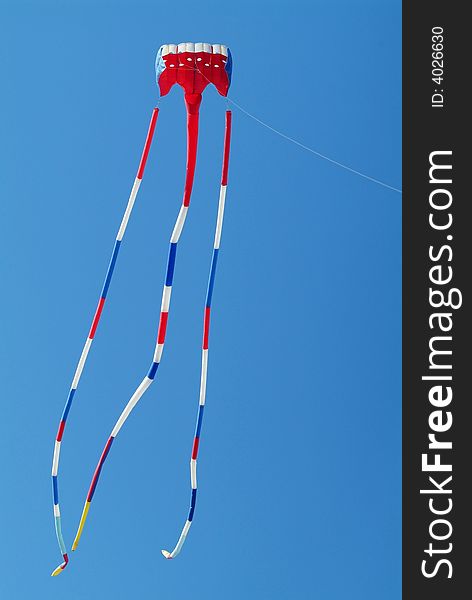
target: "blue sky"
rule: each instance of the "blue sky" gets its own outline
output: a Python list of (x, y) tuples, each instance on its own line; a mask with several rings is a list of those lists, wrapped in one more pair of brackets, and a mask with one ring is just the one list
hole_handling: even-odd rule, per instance
[[(2, 70), (1, 123), (1, 347), (2, 413), (0, 436), (3, 477), (0, 594), (6, 598), (131, 599), (257, 599), (388, 600), (400, 597), (401, 487), (401, 359), (401, 196), (333, 166), (272, 133), (236, 109), (224, 232), (213, 302), (207, 405), (199, 457), (199, 497), (193, 528), (179, 559), (165, 562), (159, 549), (173, 547), (185, 519), (189, 500), (188, 464), (198, 400), (202, 315), (217, 206), (225, 103), (212, 88), (204, 93), (196, 180), (189, 216), (179, 249), (166, 348), (158, 378), (122, 430), (106, 463), (81, 544), (66, 572), (56, 579), (48, 576), (60, 559), (53, 529), (50, 474), (54, 436), (73, 373), (89, 328), (115, 236), (133, 182), (150, 114), (157, 98), (153, 69), (155, 52), (162, 43), (192, 40), (226, 43), (232, 48), (234, 63), (231, 96), (248, 111), (297, 140), (370, 175), (401, 188), (401, 10), (400, 1), (180, 2), (8, 2), (0, 1)], [(170, 233), (181, 202), (185, 163), (185, 117), (181, 91), (176, 89), (160, 103), (161, 110), (148, 166), (122, 249), (102, 320), (70, 415), (61, 457), (60, 486), (65, 539), (70, 547), (93, 469), (114, 422), (151, 363)]]

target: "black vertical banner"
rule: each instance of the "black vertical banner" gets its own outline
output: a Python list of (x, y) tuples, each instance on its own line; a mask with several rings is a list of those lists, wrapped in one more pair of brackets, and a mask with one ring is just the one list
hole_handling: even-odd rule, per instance
[(471, 138), (470, 92), (472, 85), (471, 51), (472, 25), (466, 14), (467, 3), (433, 0), (426, 2), (404, 2), (403, 12), (403, 318), (403, 599), (408, 600), (462, 599), (472, 597), (472, 390), (472, 366), (470, 288), (472, 273), (472, 154), (468, 146)]

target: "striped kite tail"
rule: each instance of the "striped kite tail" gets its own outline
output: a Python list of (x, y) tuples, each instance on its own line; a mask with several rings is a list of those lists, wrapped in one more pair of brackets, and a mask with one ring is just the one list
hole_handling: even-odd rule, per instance
[(102, 290), (88, 336), (82, 351), (60, 421), (55, 442), (52, 467), (53, 509), (55, 522), (56, 536), (64, 561), (52, 572), (52, 576), (56, 576), (64, 570), (69, 561), (62, 533), (58, 488), (58, 475), (61, 444), (69, 412), (95, 335), (104, 306), (121, 245), (143, 176), (156, 125), (159, 109), (154, 107), (146, 139), (136, 177), (127, 204), (116, 238)]
[(188, 516), (176, 545), (172, 551), (162, 550), (163, 556), (168, 559), (172, 559), (180, 553), (193, 521), (196, 504), (197, 490), (197, 460), (200, 438), (206, 395), (209, 333), (211, 304), (222, 231), (228, 175), (231, 129), (231, 111), (227, 110), (226, 115), (222, 174), (218, 209), (214, 245), (209, 277), (204, 313), (203, 339), (202, 348), (201, 375), (199, 399), (199, 403), (190, 463), (191, 496)]
[(201, 94), (193, 94), (185, 97), (187, 109), (187, 165), (183, 199), (181, 206), (171, 237), (165, 281), (163, 289), (157, 339), (152, 364), (147, 374), (137, 388), (122, 412), (114, 427), (101, 455), (94, 473), (86, 499), (77, 532), (73, 543), (72, 550), (77, 549), (89, 511), (91, 502), (96, 489), (103, 465), (108, 455), (111, 445), (130, 414), (145, 392), (154, 381), (162, 356), (166, 334), (176, 258), (177, 244), (180, 238), (186, 218), (192, 192), (196, 160), (198, 140), (199, 110), (201, 99)]

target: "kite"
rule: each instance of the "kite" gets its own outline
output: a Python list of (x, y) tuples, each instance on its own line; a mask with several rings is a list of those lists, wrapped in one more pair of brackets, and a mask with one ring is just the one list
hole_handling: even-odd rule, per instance
[[(176, 259), (177, 246), (185, 223), (190, 203), (196, 164), (200, 107), (203, 92), (208, 84), (213, 84), (221, 96), (226, 97), (231, 83), (232, 61), (230, 49), (223, 45), (202, 43), (182, 43), (162, 45), (156, 56), (156, 77), (160, 96), (166, 96), (175, 83), (183, 88), (187, 117), (187, 157), (185, 183), (182, 203), (171, 235), (166, 273), (163, 289), (156, 345), (151, 366), (120, 415), (106, 443), (93, 475), (72, 549), (77, 548), (104, 463), (115, 439), (130, 414), (140, 399), (156, 378), (164, 348)], [(53, 577), (62, 572), (70, 561), (62, 534), (58, 487), (59, 457), (68, 415), (103, 311), (119, 252), (143, 176), (155, 129), (159, 111), (157, 107), (153, 110), (138, 170), (116, 238), (107, 272), (93, 320), (75, 372), (59, 424), (55, 441), (52, 466), (53, 507), (56, 534), (63, 561), (52, 573)], [(197, 492), (197, 459), (206, 395), (211, 304), (221, 238), (227, 188), (232, 116), (231, 110), (225, 112), (225, 126), (222, 171), (215, 234), (204, 312), (199, 403), (190, 463), (191, 498), (189, 512), (177, 543), (172, 551), (161, 550), (165, 558), (172, 559), (181, 551), (194, 517)]]

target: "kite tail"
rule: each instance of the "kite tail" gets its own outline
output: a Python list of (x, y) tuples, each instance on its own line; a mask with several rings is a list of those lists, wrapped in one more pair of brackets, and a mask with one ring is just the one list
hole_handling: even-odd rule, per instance
[(58, 495), (58, 472), (61, 444), (67, 419), (87, 358), (93, 340), (95, 335), (105, 302), (117, 259), (122, 240), (133, 208), (143, 175), (153, 137), (158, 115), (158, 108), (154, 108), (152, 114), (146, 139), (137, 173), (114, 245), (112, 254), (99, 300), (89, 333), (77, 366), (59, 425), (55, 442), (52, 467), (53, 504), (56, 534), (57, 539), (64, 561), (52, 572), (52, 576), (56, 576), (64, 570), (68, 563), (68, 557), (62, 533), (61, 518)]
[(108, 455), (111, 445), (130, 414), (140, 399), (153, 382), (155, 378), (161, 360), (166, 334), (176, 256), (177, 244), (181, 235), (186, 218), (190, 201), (193, 184), (196, 161), (198, 138), (199, 110), (201, 99), (201, 94), (185, 95), (185, 101), (187, 109), (187, 164), (183, 200), (171, 237), (165, 282), (163, 289), (157, 339), (152, 363), (148, 373), (144, 378), (130, 399), (117, 421), (105, 446), (94, 473), (84, 506), (78, 529), (71, 550), (76, 550), (81, 537), (92, 499), (95, 492), (103, 465)]
[(192, 523), (196, 504), (197, 488), (197, 458), (205, 403), (208, 360), (208, 348), (211, 304), (221, 237), (227, 185), (229, 160), (231, 129), (231, 110), (226, 111), (224, 146), (222, 174), (218, 210), (213, 253), (210, 270), (204, 314), (201, 373), (199, 404), (190, 462), (191, 498), (188, 516), (177, 543), (172, 552), (165, 550), (161, 551), (165, 558), (172, 559), (180, 553)]

